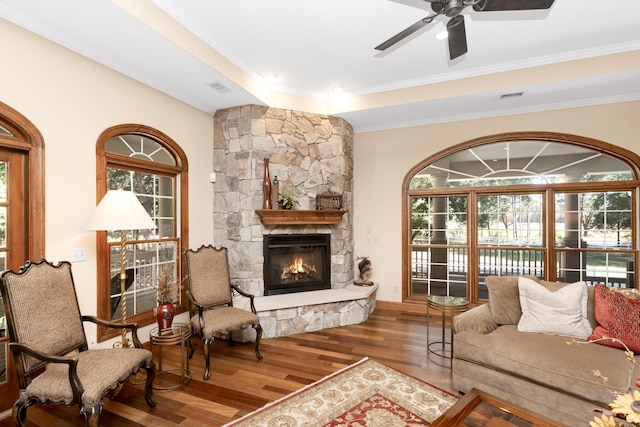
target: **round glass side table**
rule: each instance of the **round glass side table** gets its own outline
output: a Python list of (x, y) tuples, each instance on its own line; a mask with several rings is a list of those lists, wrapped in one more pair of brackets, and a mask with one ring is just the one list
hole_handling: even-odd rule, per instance
[[(185, 385), (191, 378), (191, 372), (189, 366), (189, 359), (193, 351), (193, 346), (191, 339), (193, 329), (190, 324), (180, 323), (173, 323), (172, 328), (162, 329), (156, 327), (150, 331), (150, 340), (152, 355), (155, 347), (157, 350), (158, 368), (156, 372), (154, 381), (162, 381), (162, 385), (158, 384), (154, 384), (153, 388), (157, 390), (167, 390), (184, 389)], [(163, 370), (162, 348), (170, 345), (180, 345), (180, 367), (173, 369)], [(170, 374), (177, 374), (180, 380), (177, 384), (164, 385), (169, 382)], [(161, 377), (166, 376), (166, 378)]]
[[(449, 359), (449, 365), (451, 368), (453, 356), (453, 318), (458, 314), (468, 310), (469, 306), (469, 301), (465, 298), (460, 297), (442, 296), (429, 295), (427, 303), (427, 344), (428, 356), (432, 354), (445, 359)], [(430, 340), (430, 310), (434, 309), (441, 312), (441, 340), (432, 342)], [(445, 340), (445, 323), (447, 315), (450, 319), (451, 326), (450, 329), (449, 341)]]

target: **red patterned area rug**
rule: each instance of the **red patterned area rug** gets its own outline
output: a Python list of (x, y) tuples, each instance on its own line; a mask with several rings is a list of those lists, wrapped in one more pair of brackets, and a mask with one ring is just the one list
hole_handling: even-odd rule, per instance
[(350, 426), (367, 427), (396, 427), (429, 425), (457, 401), (458, 397), (417, 379), (406, 375), (369, 358), (364, 359), (260, 409), (226, 425), (225, 427), (312, 427), (319, 426), (342, 427)]

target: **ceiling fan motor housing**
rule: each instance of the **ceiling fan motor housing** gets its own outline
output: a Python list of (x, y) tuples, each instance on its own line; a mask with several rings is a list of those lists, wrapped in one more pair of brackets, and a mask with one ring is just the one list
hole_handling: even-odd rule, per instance
[(426, 0), (431, 3), (430, 5), (433, 11), (438, 14), (443, 13), (448, 17), (453, 17), (459, 15), (463, 10), (468, 5), (476, 3), (481, 0), (452, 0), (444, 1), (438, 0), (434, 1), (430, 0)]

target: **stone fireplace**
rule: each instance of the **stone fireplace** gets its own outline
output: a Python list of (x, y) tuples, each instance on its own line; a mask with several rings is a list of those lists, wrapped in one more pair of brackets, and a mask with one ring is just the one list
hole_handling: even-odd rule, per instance
[[(312, 306), (320, 300), (336, 306), (330, 310), (344, 310), (345, 305), (371, 297), (371, 293), (356, 292), (352, 299), (341, 300), (336, 291), (355, 286), (352, 216), (353, 202), (353, 131), (351, 126), (341, 118), (296, 111), (250, 105), (215, 111), (214, 120), (214, 171), (216, 175), (214, 186), (214, 245), (228, 247), (232, 281), (244, 290), (257, 296), (256, 303), (266, 337), (301, 331), (301, 325), (318, 324), (309, 313), (324, 311)], [(329, 289), (295, 293), (296, 299), (285, 295), (265, 295), (264, 266), (264, 239), (276, 235), (325, 235), (329, 237)], [(278, 177), (280, 193), (290, 193), (300, 202), (296, 209), (308, 213), (316, 210), (316, 195), (330, 190), (342, 196), (344, 214), (334, 223), (305, 222), (264, 224), (257, 212), (263, 208), (262, 182), (264, 173), (265, 158), (269, 159), (270, 178)], [(292, 328), (280, 326), (283, 316), (292, 316), (299, 320), (291, 320)], [(278, 310), (286, 310), (290, 313), (294, 308), (299, 311), (297, 315), (286, 314)], [(327, 292), (328, 294), (306, 296), (312, 292)], [(371, 304), (367, 302), (364, 311), (368, 314)], [(345, 319), (359, 317), (342, 315)]]

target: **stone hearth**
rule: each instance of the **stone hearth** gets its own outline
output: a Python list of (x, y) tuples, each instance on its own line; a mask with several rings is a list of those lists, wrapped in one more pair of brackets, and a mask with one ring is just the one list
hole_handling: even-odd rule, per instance
[[(233, 283), (256, 296), (265, 325), (283, 315), (280, 310), (289, 310), (295, 307), (271, 308), (279, 303), (267, 301), (280, 295), (263, 297), (263, 236), (269, 234), (331, 234), (331, 289), (324, 292), (342, 289), (354, 283), (354, 264), (352, 216), (353, 200), (353, 131), (351, 126), (342, 119), (330, 116), (252, 105), (217, 110), (214, 117), (214, 168), (217, 178), (214, 188), (214, 245), (228, 247)], [(263, 225), (257, 211), (263, 208), (262, 184), (265, 158), (269, 158), (270, 178), (278, 177), (280, 192), (293, 194), (300, 203), (297, 209), (315, 210), (316, 194), (331, 190), (342, 195), (344, 214), (337, 224), (309, 224)], [(298, 297), (303, 299), (295, 303), (296, 309), (314, 306), (313, 295), (303, 292)], [(348, 297), (347, 301), (361, 300), (359, 293)], [(307, 312), (299, 317), (305, 319), (309, 317)], [(327, 304), (340, 303), (336, 298)]]

